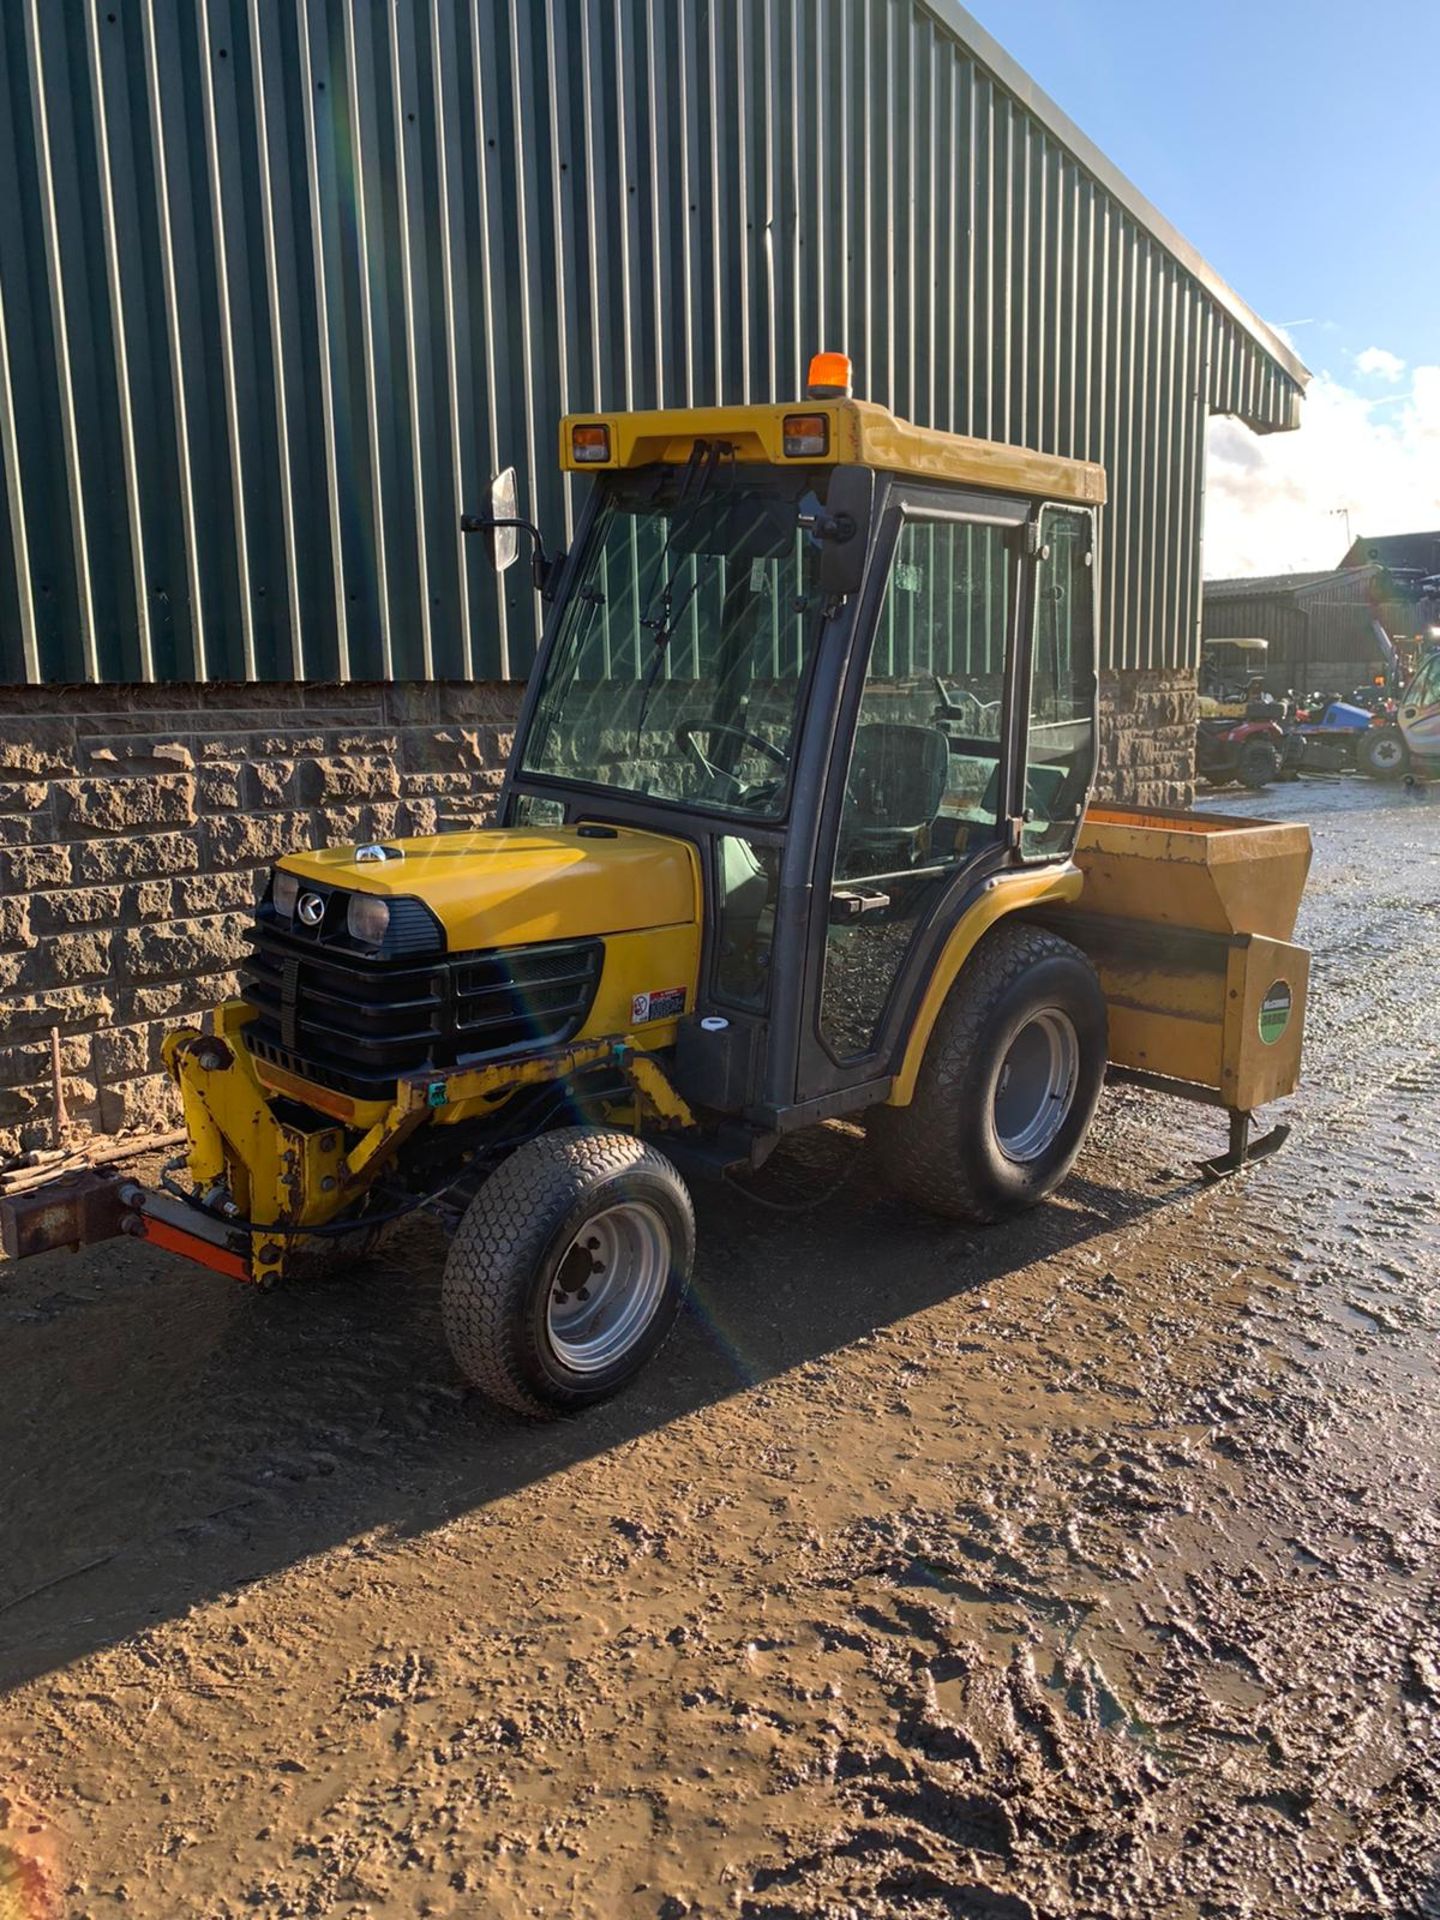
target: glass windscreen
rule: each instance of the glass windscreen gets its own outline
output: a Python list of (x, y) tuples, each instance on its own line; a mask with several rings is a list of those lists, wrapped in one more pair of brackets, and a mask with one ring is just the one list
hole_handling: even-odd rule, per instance
[(820, 506), (825, 475), (748, 472), (732, 463), (697, 469), (656, 469), (610, 481), (547, 663), (522, 758), (524, 771), (762, 819), (777, 819), (785, 809), (798, 717), (798, 695), (820, 602), (815, 581), (819, 548), (805, 524)]

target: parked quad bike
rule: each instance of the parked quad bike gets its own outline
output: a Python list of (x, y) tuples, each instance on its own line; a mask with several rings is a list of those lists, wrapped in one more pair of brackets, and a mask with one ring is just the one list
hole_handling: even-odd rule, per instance
[(1197, 727), (1197, 774), (1201, 781), (1214, 789), (1238, 782), (1249, 790), (1259, 790), (1279, 779), (1286, 762), (1286, 734), (1275, 720), (1237, 720), (1224, 716), (1214, 719), (1202, 718)]

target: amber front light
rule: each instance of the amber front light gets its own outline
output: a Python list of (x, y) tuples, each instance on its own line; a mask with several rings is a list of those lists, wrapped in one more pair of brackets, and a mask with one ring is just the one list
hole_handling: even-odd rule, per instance
[(786, 415), (783, 420), (783, 449), (786, 456), (791, 458), (822, 457), (828, 452), (828, 417), (823, 413)]
[(605, 423), (574, 425), (572, 431), (572, 457), (578, 463), (602, 463), (610, 460), (610, 430)]

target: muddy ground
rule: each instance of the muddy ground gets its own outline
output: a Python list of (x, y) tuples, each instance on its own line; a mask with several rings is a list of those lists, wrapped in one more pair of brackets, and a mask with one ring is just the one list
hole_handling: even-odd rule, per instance
[(1245, 809), (1313, 819), (1318, 853), (1300, 934), (1316, 949), (1307, 1077), (1289, 1151), (1227, 1186), (1202, 1186), (1192, 1162), (1217, 1144), (1214, 1116), (1149, 1095), (1110, 1091), (1075, 1179), (1020, 1225), (968, 1232), (914, 1218), (878, 1190), (854, 1134), (824, 1135), (801, 1174), (843, 1184), (819, 1213), (782, 1217), (730, 1195), (703, 1197), (696, 1302), (659, 1367), (621, 1402), (570, 1425), (535, 1429), (494, 1416), (460, 1387), (437, 1325), (438, 1243), (417, 1231), (382, 1265), (263, 1298), (129, 1243), (13, 1273), (2, 1283), (4, 1516), (0, 1587), (0, 1917), (78, 1915), (815, 1917), (1440, 1916), (1440, 1413), (1435, 1389), (1440, 1300), (1440, 798), (1342, 781), (1276, 790)]

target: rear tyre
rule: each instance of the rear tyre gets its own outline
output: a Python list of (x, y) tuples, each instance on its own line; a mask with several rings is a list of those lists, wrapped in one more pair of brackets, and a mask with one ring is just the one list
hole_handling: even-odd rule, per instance
[(1378, 779), (1398, 779), (1408, 772), (1410, 763), (1408, 748), (1398, 728), (1388, 727), (1374, 728), (1366, 732), (1359, 745), (1358, 758), (1363, 771)]
[(1251, 790), (1259, 790), (1275, 781), (1279, 776), (1281, 765), (1280, 754), (1272, 741), (1253, 737), (1242, 744), (1237, 759), (1237, 772), (1241, 784)]
[(646, 1365), (670, 1333), (688, 1287), (695, 1246), (693, 1209), (685, 1185), (667, 1157), (630, 1134), (574, 1128), (544, 1135), (517, 1148), (480, 1189), (461, 1221), (445, 1264), (441, 1315), (452, 1355), (469, 1380), (492, 1400), (523, 1414), (543, 1416), (577, 1410), (613, 1395)]
[(910, 1106), (872, 1110), (867, 1126), (888, 1185), (911, 1202), (937, 1215), (986, 1223), (1033, 1205), (1053, 1190), (1068, 1173), (1092, 1120), (1107, 1058), (1107, 1012), (1099, 981), (1088, 959), (1066, 940), (1031, 926), (1000, 926), (985, 936), (951, 990), (931, 1035)]

